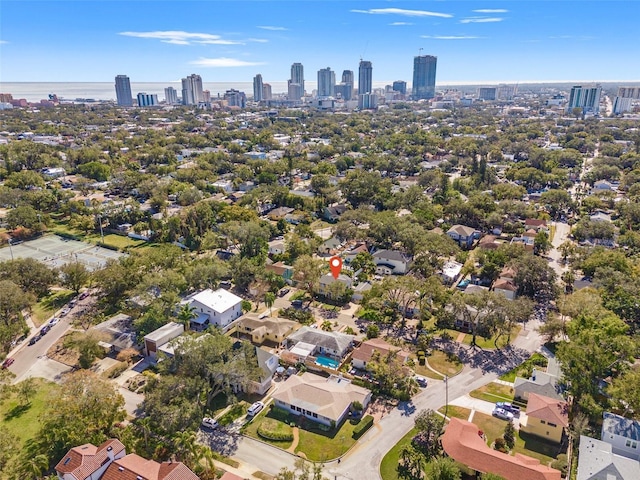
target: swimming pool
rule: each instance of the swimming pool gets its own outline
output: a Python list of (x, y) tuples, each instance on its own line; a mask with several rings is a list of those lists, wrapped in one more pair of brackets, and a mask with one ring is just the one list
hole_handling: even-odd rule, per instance
[(330, 368), (336, 370), (339, 366), (339, 362), (335, 360), (328, 357), (322, 356), (317, 356), (316, 359), (316, 364), (317, 364), (324, 367)]

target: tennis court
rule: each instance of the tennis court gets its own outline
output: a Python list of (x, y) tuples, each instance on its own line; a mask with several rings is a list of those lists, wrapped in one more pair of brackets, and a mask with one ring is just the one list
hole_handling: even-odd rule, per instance
[(54, 235), (47, 235), (37, 239), (23, 242), (19, 244), (5, 247), (0, 249), (0, 261), (22, 258), (32, 258), (44, 263), (51, 267), (59, 267), (65, 264), (77, 261), (83, 264), (90, 270), (102, 268), (109, 259), (116, 259), (126, 254), (78, 241), (67, 239)]

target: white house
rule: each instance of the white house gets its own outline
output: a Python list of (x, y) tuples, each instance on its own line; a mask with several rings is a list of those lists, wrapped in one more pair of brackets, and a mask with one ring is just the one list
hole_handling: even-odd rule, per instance
[(171, 322), (163, 326), (148, 334), (144, 338), (144, 351), (146, 357), (157, 358), (157, 353), (161, 347), (184, 333), (184, 326), (175, 322)]
[(603, 415), (603, 421), (601, 433), (601, 440), (612, 445), (612, 453), (636, 460), (640, 460), (640, 422), (611, 413), (605, 412)]
[(376, 266), (376, 273), (380, 275), (391, 275), (389, 274), (401, 275), (407, 273), (411, 266), (412, 261), (412, 257), (396, 250), (379, 250), (373, 254), (374, 262)]
[(517, 287), (513, 281), (509, 279), (497, 279), (493, 286), (495, 294), (496, 293), (502, 294), (506, 298), (510, 300), (515, 300), (517, 292)]
[(353, 402), (358, 402), (366, 409), (371, 399), (371, 392), (366, 388), (354, 385), (349, 380), (339, 376), (333, 375), (327, 378), (307, 372), (301, 376), (293, 375), (280, 385), (277, 391), (272, 395), (276, 406), (294, 415), (302, 415), (313, 421), (327, 426), (338, 425), (346, 418)]
[(199, 325), (201, 329), (205, 329), (211, 325), (216, 325), (224, 330), (229, 324), (242, 315), (242, 298), (241, 298), (226, 290), (220, 288), (215, 291), (208, 289), (202, 291), (192, 297), (189, 303), (195, 310), (197, 317), (192, 320), (192, 323)]
[(287, 345), (292, 346), (296, 346), (300, 344), (304, 346), (309, 355), (327, 355), (339, 359), (343, 358), (351, 347), (355, 336), (332, 331), (330, 332), (305, 326), (287, 337)]
[(220, 189), (227, 193), (231, 193), (234, 190), (232, 181), (230, 180), (225, 179), (221, 179), (212, 183), (212, 186)]
[(282, 254), (285, 252), (286, 248), (285, 241), (281, 239), (276, 239), (278, 240), (272, 240), (268, 242), (268, 254), (271, 255), (277, 255)]
[(640, 462), (617, 455), (612, 452), (612, 446), (605, 442), (585, 436), (580, 436), (580, 443), (578, 461), (578, 467), (576, 480), (637, 480), (640, 475)]
[(454, 283), (460, 274), (463, 267), (463, 264), (453, 261), (448, 261), (443, 265), (442, 269), (442, 273), (441, 275), (443, 280), (446, 284), (450, 284)]
[(333, 275), (329, 273), (324, 275), (320, 278), (319, 283), (318, 293), (325, 296), (331, 296), (330, 291), (330, 286), (335, 282), (339, 282), (343, 284), (348, 289), (352, 288), (353, 282), (352, 278), (348, 276), (343, 274), (339, 274), (337, 280)]

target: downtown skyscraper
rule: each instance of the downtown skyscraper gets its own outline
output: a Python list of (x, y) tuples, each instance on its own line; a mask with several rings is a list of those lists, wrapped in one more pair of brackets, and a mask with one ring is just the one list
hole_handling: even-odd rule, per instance
[(253, 101), (258, 102), (264, 100), (264, 93), (263, 88), (264, 86), (262, 76), (261, 74), (257, 74), (253, 79)]
[(372, 63), (368, 61), (361, 60), (359, 66), (358, 91), (358, 95), (372, 93), (373, 88), (372, 81)]
[(288, 96), (289, 100), (299, 101), (304, 95), (304, 69), (302, 63), (293, 63), (291, 67), (291, 77), (288, 83)]
[(334, 96), (335, 92), (335, 72), (330, 69), (330, 66), (325, 69), (318, 70), (317, 77), (317, 97), (329, 97)]
[(435, 98), (436, 69), (437, 63), (437, 57), (428, 55), (414, 57), (413, 83), (412, 92), (412, 96), (414, 100), (427, 99)]
[(582, 109), (582, 113), (592, 113), (595, 115), (599, 114), (599, 107), (602, 89), (601, 85), (597, 84), (596, 85), (586, 86), (572, 86), (569, 99), (566, 110), (570, 114), (574, 108), (578, 109)]
[(202, 78), (196, 74), (192, 74), (187, 77), (182, 79), (182, 105), (197, 105), (204, 100)]
[(124, 75), (117, 75), (115, 78), (115, 86), (117, 102), (118, 106), (126, 106), (128, 107), (133, 106), (133, 99), (131, 89), (130, 80), (128, 76)]

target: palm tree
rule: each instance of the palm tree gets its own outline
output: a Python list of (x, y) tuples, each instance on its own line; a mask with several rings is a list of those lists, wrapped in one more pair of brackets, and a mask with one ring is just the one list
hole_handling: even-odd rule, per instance
[(178, 313), (177, 318), (178, 322), (184, 325), (185, 331), (189, 331), (190, 327), (190, 321), (197, 317), (196, 308), (189, 304), (183, 304)]
[(267, 292), (264, 297), (264, 301), (265, 305), (269, 308), (270, 314), (271, 317), (272, 315), (272, 307), (275, 301), (276, 295), (272, 292)]
[(21, 480), (40, 478), (49, 467), (49, 461), (47, 456), (43, 454), (39, 454), (34, 456), (30, 456), (27, 458), (23, 458), (19, 469), (18, 478)]
[(190, 431), (184, 431), (182, 432), (177, 432), (173, 438), (177, 457), (188, 466), (193, 465), (193, 461), (196, 457), (198, 445), (196, 442), (196, 436), (194, 432)]

